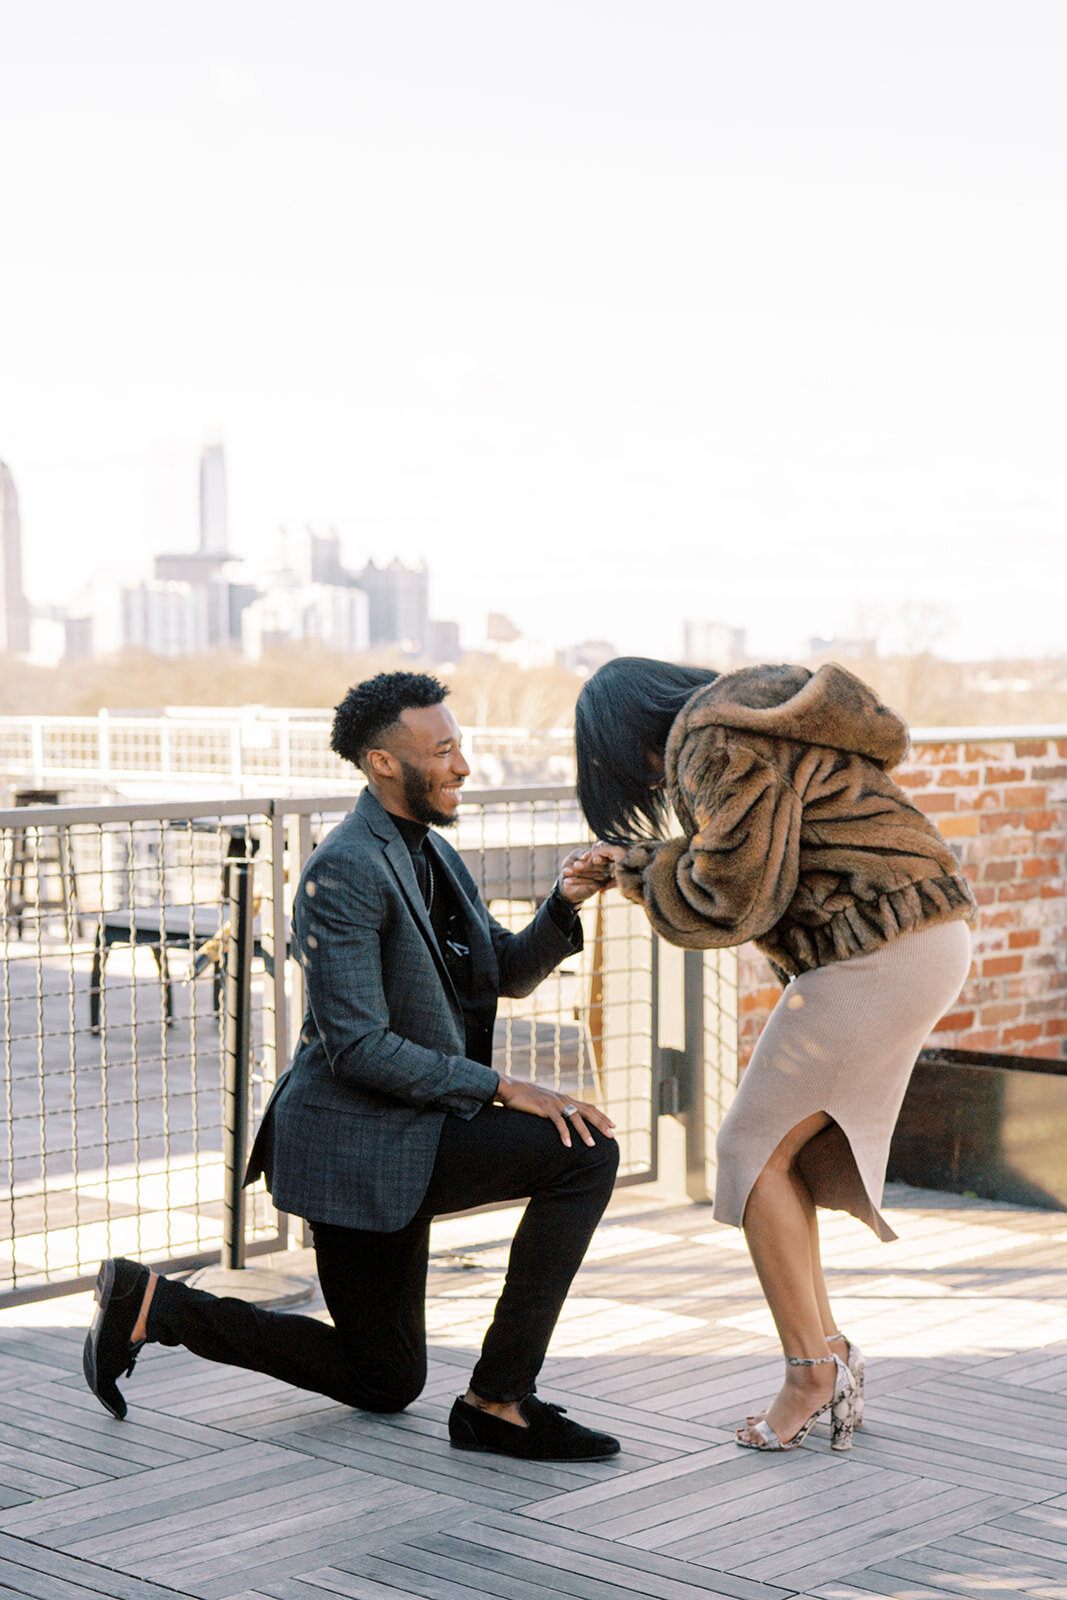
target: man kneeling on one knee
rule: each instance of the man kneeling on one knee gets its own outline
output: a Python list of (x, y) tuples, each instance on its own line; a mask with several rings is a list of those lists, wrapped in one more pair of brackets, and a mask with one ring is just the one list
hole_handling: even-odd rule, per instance
[(453, 1446), (535, 1459), (587, 1460), (616, 1453), (618, 1441), (576, 1423), (535, 1396), (536, 1380), (565, 1297), (610, 1195), (619, 1158), (608, 1118), (598, 1108), (528, 1082), (502, 1077), (490, 1066), (497, 997), (526, 995), (565, 958), (583, 947), (577, 906), (611, 880), (612, 867), (595, 849), (568, 855), (555, 888), (525, 929), (512, 934), (491, 917), (458, 853), (429, 828), (453, 824), (468, 769), (444, 687), (429, 675), (395, 671), (353, 686), (335, 713), (331, 748), (363, 770), (368, 784), (355, 807), (312, 853), (293, 902), (293, 942), (304, 972), (307, 1006), (294, 1062), (273, 1093), (253, 1148), (247, 1181), (264, 1174), (277, 1209), (310, 1221), (319, 1279), (333, 1325), (189, 1288), (122, 1258), (103, 1262), (83, 1366), (91, 1389), (117, 1418), (127, 1413), (116, 1380), (131, 1371), (142, 1341), (179, 1345), (209, 1359), (263, 1372), (369, 1412), (399, 1412), (419, 1395), (426, 1379), (425, 1292), (430, 1222), (437, 1214), (529, 1197), (510, 1252), (507, 1277), (467, 1391), (453, 1406), (448, 1427)]

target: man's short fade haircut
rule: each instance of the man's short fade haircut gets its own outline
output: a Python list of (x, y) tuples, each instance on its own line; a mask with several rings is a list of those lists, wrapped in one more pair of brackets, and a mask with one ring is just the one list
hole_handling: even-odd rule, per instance
[(368, 750), (375, 747), (387, 730), (398, 724), (402, 711), (428, 707), (442, 703), (449, 691), (447, 686), (430, 674), (398, 671), (380, 674), (352, 686), (335, 710), (330, 742), (332, 750), (345, 760), (360, 765)]

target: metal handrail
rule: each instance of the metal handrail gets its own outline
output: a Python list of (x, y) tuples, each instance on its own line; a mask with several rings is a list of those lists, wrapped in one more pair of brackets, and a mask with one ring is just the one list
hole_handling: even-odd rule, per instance
[[(194, 820), (199, 817), (242, 816), (251, 811), (269, 818), (281, 811), (307, 815), (335, 809), (346, 809), (354, 804), (364, 785), (358, 779), (353, 782), (348, 797), (319, 794), (283, 798), (253, 795), (229, 800), (171, 801), (120, 801), (87, 805), (69, 804), (0, 808), (0, 828), (49, 828), (113, 822)], [(464, 789), (460, 805), (492, 807), (533, 802), (554, 803), (576, 801), (576, 787), (572, 785), (527, 785)]]

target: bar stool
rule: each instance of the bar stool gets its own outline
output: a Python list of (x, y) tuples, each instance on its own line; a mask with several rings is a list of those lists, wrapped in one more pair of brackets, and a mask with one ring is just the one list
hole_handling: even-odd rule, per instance
[[(36, 918), (38, 925), (50, 913), (62, 914), (69, 942), (73, 942), (79, 934), (77, 884), (71, 856), (69, 830), (63, 825), (50, 826), (11, 828), (11, 845), (6, 865), (5, 921), (15, 926), (17, 936), (21, 938), (24, 920), (29, 916)], [(55, 790), (33, 789), (15, 791), (14, 807), (59, 806), (61, 793)]]

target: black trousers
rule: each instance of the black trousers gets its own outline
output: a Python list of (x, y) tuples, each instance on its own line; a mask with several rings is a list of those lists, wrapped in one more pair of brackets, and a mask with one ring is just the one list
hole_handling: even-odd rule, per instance
[(377, 1412), (400, 1411), (420, 1394), (426, 1378), (425, 1294), (430, 1222), (435, 1215), (489, 1203), (530, 1197), (511, 1247), (506, 1280), (470, 1382), (475, 1393), (489, 1402), (515, 1401), (532, 1392), (564, 1300), (609, 1198), (619, 1159), (615, 1141), (596, 1134), (591, 1148), (575, 1135), (569, 1150), (549, 1120), (491, 1105), (468, 1121), (451, 1115), (445, 1120), (429, 1187), (416, 1216), (400, 1231), (386, 1234), (312, 1222), (317, 1270), (333, 1326), (305, 1316), (265, 1310), (231, 1297), (217, 1297), (165, 1278), (157, 1284), (148, 1319), (149, 1340), (184, 1347), (205, 1358), (262, 1372), (360, 1409)]

